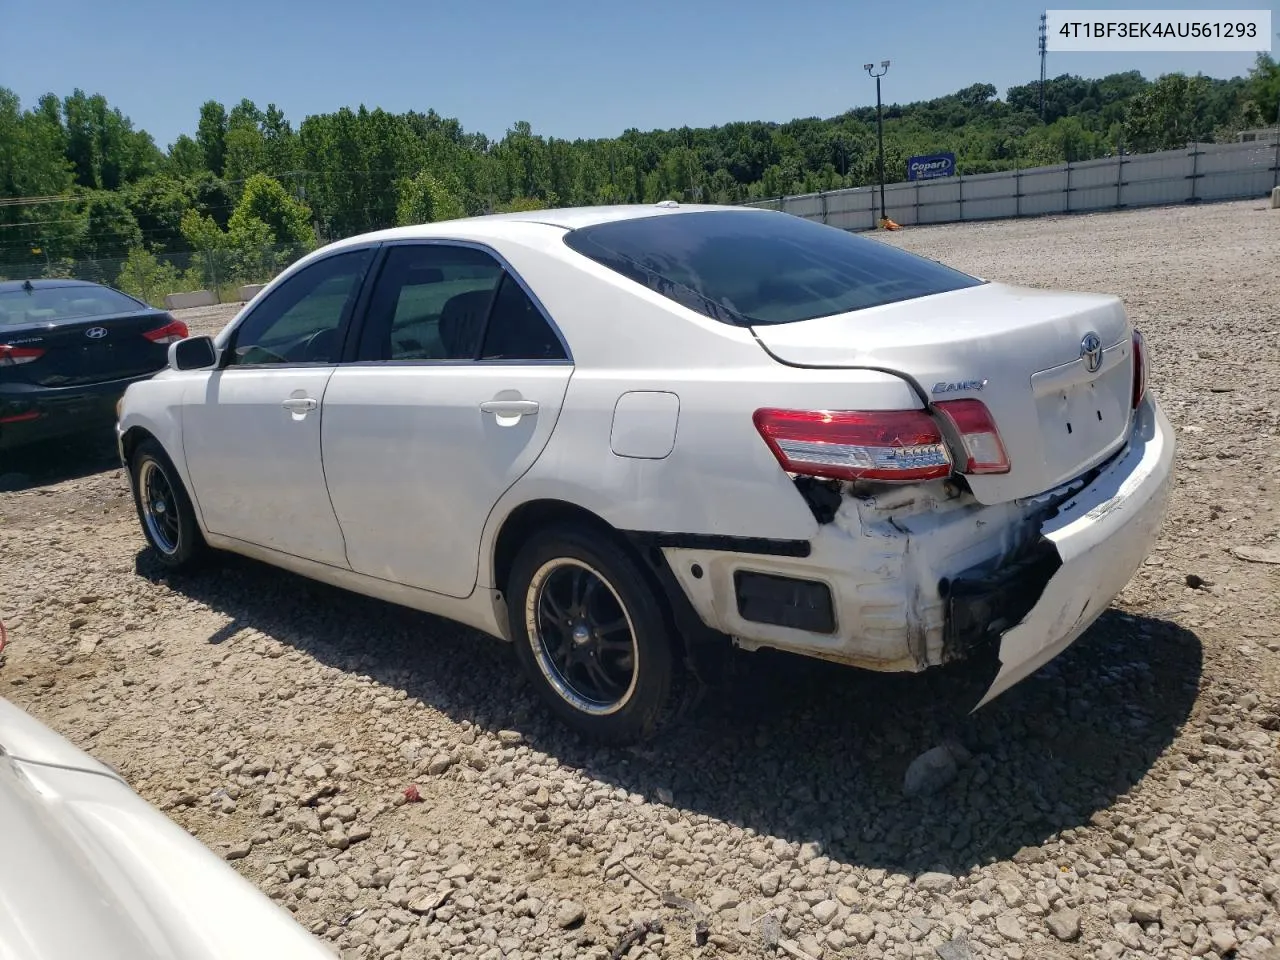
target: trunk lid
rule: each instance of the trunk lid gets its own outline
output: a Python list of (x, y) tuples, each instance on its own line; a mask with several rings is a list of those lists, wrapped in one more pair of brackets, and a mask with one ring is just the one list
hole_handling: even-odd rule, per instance
[(0, 370), (5, 379), (50, 387), (76, 386), (116, 380), (153, 373), (163, 368), (167, 361), (167, 345), (150, 342), (142, 335), (172, 322), (172, 316), (164, 311), (147, 309), (133, 313), (0, 325), (0, 343), (45, 351), (32, 361)]
[[(824, 318), (751, 328), (765, 350), (788, 365), (822, 368), (876, 368), (912, 379), (930, 401), (979, 398), (991, 413), (1012, 465), (1009, 473), (967, 477), (978, 501), (992, 503), (1037, 495), (1076, 477), (1106, 459), (1124, 444), (1130, 422), (1133, 375), (1131, 328), (1120, 299), (1108, 295), (1043, 291), (996, 283), (988, 284)], [(1088, 348), (1096, 338), (1100, 354), (1097, 369), (1090, 369)]]

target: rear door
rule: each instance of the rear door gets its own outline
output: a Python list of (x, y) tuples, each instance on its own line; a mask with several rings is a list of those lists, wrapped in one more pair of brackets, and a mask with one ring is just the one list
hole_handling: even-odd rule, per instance
[(324, 395), (322, 445), (329, 494), (343, 533), (351, 569), (378, 578), (457, 597), (467, 596), (476, 586), (481, 529), (496, 501), (534, 462), (552, 433), (573, 368), (566, 345), (524, 284), (491, 252), (470, 245), (420, 242), (389, 245), (373, 289), (359, 343), (359, 361), (337, 368)]
[(344, 541), (327, 494), (321, 458), (321, 421), (323, 396), (341, 356), (346, 333), (373, 251), (370, 247), (335, 253), (307, 265), (266, 295), (236, 327), (223, 349), (221, 368), (192, 375), (183, 398), (183, 442), (186, 461), (201, 513), (210, 532), (329, 565), (346, 567)]

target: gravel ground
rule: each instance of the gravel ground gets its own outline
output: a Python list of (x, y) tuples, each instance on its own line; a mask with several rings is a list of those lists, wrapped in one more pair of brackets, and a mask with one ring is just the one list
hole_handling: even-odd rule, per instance
[[(1043, 220), (907, 229), (886, 239), (991, 278), (1114, 292), (1123, 296), (1153, 350), (1155, 388), (1180, 434), (1179, 481), (1158, 549), (1091, 633), (1046, 669), (973, 716), (950, 677), (888, 677), (765, 655), (740, 657), (741, 677), (660, 743), (612, 753), (579, 742), (545, 717), (518, 676), (509, 649), (452, 624), (343, 593), (236, 558), (197, 577), (166, 577), (143, 550), (123, 475), (106, 452), (45, 451), (19, 468), (32, 479), (0, 497), (0, 614), (11, 628), (0, 691), (101, 758), (348, 958), (716, 957), (769, 955), (771, 937), (812, 957), (1280, 959), (1280, 566), (1247, 559), (1279, 549), (1280, 392), (1280, 214), (1249, 202)], [(935, 794), (904, 796), (903, 775), (914, 757), (943, 743), (960, 762), (954, 780)], [(215, 330), (234, 307), (192, 318), (199, 329)]]

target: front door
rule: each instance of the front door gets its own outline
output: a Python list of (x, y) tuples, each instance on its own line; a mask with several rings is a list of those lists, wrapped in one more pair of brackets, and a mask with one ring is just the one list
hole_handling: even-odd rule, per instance
[(476, 584), (481, 530), (497, 500), (536, 461), (555, 425), (573, 368), (566, 349), (549, 322), (516, 279), (490, 253), (471, 247), (435, 243), (389, 245), (375, 284), (360, 339), (359, 362), (337, 368), (324, 394), (322, 435), (323, 455), (330, 496), (344, 535), (351, 568), (360, 573), (456, 597), (469, 595)]
[(196, 498), (208, 531), (303, 558), (341, 567), (347, 566), (342, 534), (329, 501), (321, 459), (321, 424), (323, 396), (339, 361), (343, 337), (373, 251), (362, 249), (329, 256), (300, 269), (264, 298), (232, 331), (219, 368), (193, 379), (184, 394), (182, 431), (185, 457)]

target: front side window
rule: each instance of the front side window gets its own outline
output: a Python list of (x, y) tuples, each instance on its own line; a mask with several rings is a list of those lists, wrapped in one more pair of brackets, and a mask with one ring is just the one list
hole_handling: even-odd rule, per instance
[(775, 324), (814, 319), (978, 285), (982, 281), (938, 263), (880, 242), (787, 214), (766, 211), (738, 210), (678, 213), (607, 222), (569, 231), (564, 240), (571, 249), (705, 316), (739, 326)]
[(227, 366), (246, 365), (308, 363), (337, 363), (341, 349), (341, 329), (354, 306), (364, 274), (372, 258), (373, 250), (361, 249), (327, 257), (302, 269), (287, 279), (261, 302), (232, 334)]

